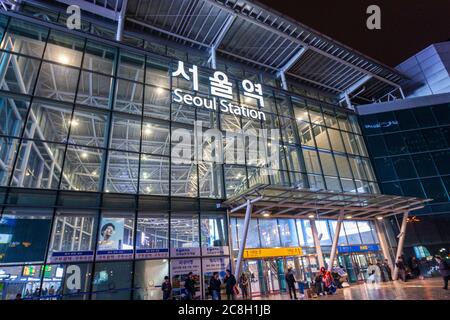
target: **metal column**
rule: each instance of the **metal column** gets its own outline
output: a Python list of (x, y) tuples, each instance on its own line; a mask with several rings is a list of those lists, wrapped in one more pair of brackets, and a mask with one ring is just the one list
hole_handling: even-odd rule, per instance
[(394, 266), (391, 255), (390, 255), (389, 251), (389, 247), (384, 233), (381, 225), (382, 221), (375, 220), (375, 224), (376, 230), (384, 258), (388, 260), (388, 264), (391, 269), (392, 271), (394, 267)]
[(246, 214), (245, 215), (243, 230), (241, 242), (239, 248), (238, 256), (236, 265), (235, 270), (235, 275), (236, 279), (239, 279), (244, 250), (245, 248), (248, 231), (249, 224), (250, 222), (253, 204), (250, 200), (247, 200)]
[(127, 7), (127, 4), (128, 0), (124, 0), (122, 3), (122, 7), (117, 17), (117, 25), (116, 36), (115, 40), (118, 41), (122, 41), (125, 22), (125, 15)]
[(408, 215), (408, 211), (405, 211), (403, 215), (402, 224), (401, 223), (400, 233), (398, 237), (399, 238), (398, 242), (397, 251), (395, 259), (394, 271), (392, 276), (393, 280), (397, 280), (398, 274), (398, 268), (396, 264), (398, 260), (402, 253), (403, 249), (404, 242), (406, 230)]
[(281, 82), (281, 86), (283, 90), (288, 90), (287, 82), (285, 74), (286, 73), (282, 71), (281, 70), (278, 74), (280, 78)]
[(334, 261), (336, 257), (337, 246), (341, 228), (343, 218), (343, 214), (341, 214), (338, 219), (337, 221), (336, 228), (334, 234), (331, 251), (330, 255), (330, 259), (329, 264), (327, 270), (330, 271), (332, 269)]
[(310, 218), (310, 222), (313, 238), (314, 242), (316, 251), (318, 258), (319, 268), (325, 267), (325, 264), (322, 251), (321, 249), (320, 242), (318, 235), (317, 228), (315, 222), (315, 220), (311, 219)]

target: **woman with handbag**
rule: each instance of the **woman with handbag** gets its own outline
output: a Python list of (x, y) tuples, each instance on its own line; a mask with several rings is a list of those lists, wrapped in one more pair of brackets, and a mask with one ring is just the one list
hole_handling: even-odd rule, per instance
[(236, 285), (237, 283), (235, 276), (231, 273), (231, 270), (227, 269), (226, 271), (226, 275), (224, 279), (225, 286), (226, 290), (227, 298), (229, 300), (235, 300), (235, 296), (239, 293), (239, 291)]

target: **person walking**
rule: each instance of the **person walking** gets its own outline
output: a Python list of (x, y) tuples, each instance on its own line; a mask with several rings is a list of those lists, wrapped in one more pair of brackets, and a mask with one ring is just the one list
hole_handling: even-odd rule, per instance
[(399, 257), (396, 263), (396, 265), (398, 269), (398, 277), (402, 279), (403, 282), (405, 282), (407, 281), (406, 276), (406, 267), (405, 265), (402, 257)]
[(374, 285), (375, 288), (379, 288), (378, 287), (380, 281), (380, 277), (381, 271), (378, 265), (374, 264), (373, 265), (370, 261), (368, 268), (367, 269), (367, 281), (370, 285)]
[(224, 281), (226, 289), (227, 299), (230, 300), (235, 300), (235, 287), (237, 282), (235, 277), (231, 272), (231, 270), (227, 269), (226, 271), (226, 275), (224, 279)]
[(212, 300), (221, 300), (221, 281), (219, 277), (219, 273), (218, 272), (214, 272), (212, 278), (211, 276), (209, 287), (212, 298)]
[[(290, 297), (291, 301), (293, 299), (297, 300), (296, 290), (295, 283), (296, 283), (294, 273), (291, 267), (289, 267), (287, 272), (285, 275), (285, 279), (287, 283)], [(293, 291), (293, 295), (292, 293)]]
[(443, 288), (444, 290), (448, 290), (448, 284), (450, 277), (450, 267), (448, 263), (440, 256), (435, 256), (435, 259), (439, 266), (439, 271), (442, 277), (444, 282), (444, 286)]
[(240, 278), (239, 281), (239, 285), (241, 289), (242, 293), (243, 300), (247, 300), (248, 298), (249, 280), (249, 279), (245, 273), (242, 273)]
[(169, 300), (171, 296), (172, 292), (172, 286), (170, 280), (171, 279), (167, 276), (165, 276), (164, 279), (164, 281), (161, 286), (161, 290), (163, 291), (163, 300)]
[(193, 277), (193, 273), (191, 272), (189, 272), (188, 277), (185, 281), (185, 284), (184, 284), (186, 291), (186, 299), (188, 300), (192, 300), (194, 299), (196, 290), (195, 285), (195, 281)]

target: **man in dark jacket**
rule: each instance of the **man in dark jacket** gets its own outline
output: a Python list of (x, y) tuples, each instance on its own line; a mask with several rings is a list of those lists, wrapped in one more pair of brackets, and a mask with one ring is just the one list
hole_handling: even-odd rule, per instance
[(231, 270), (227, 269), (226, 271), (226, 275), (224, 279), (224, 281), (226, 289), (227, 299), (230, 300), (234, 300), (235, 298), (234, 288), (237, 282), (235, 277), (231, 272)]
[(168, 276), (166, 276), (164, 277), (164, 281), (162, 284), (161, 288), (163, 292), (163, 300), (169, 300), (171, 296), (172, 292), (172, 286), (170, 280)]
[(444, 290), (448, 290), (448, 282), (450, 278), (450, 268), (447, 262), (439, 256), (436, 256), (435, 259), (436, 261), (439, 265), (439, 269), (440, 273), (443, 278), (444, 282), (444, 286), (443, 288)]
[[(288, 271), (285, 276), (285, 279), (287, 283), (290, 297), (291, 301), (294, 297), (295, 300), (297, 300), (295, 284), (296, 281), (295, 280), (294, 273), (292, 269), (293, 268), (288, 268)], [(293, 296), (292, 294), (293, 291)]]
[(406, 267), (403, 259), (401, 255), (397, 260), (396, 265), (398, 269), (398, 277), (400, 278), (405, 282), (407, 281), (406, 276)]
[(195, 288), (195, 281), (193, 278), (193, 273), (191, 272), (189, 272), (188, 277), (185, 281), (186, 297), (187, 300), (193, 300), (195, 296), (196, 289)]
[(221, 300), (221, 293), (220, 295), (221, 287), (221, 281), (219, 277), (219, 273), (218, 272), (214, 272), (213, 275), (210, 280), (209, 289), (211, 293), (212, 299), (213, 300)]

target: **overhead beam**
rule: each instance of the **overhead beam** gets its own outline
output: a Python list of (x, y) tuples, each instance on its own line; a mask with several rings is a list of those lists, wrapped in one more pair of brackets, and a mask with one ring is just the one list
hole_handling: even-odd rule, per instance
[(284, 65), (280, 67), (279, 71), (277, 72), (277, 76), (280, 78), (281, 82), (282, 89), (287, 90), (288, 90), (287, 82), (286, 77), (286, 73), (301, 57), (306, 51), (307, 50), (305, 47), (301, 47), (289, 60), (289, 61), (284, 64)]
[[(112, 20), (117, 21), (119, 18), (120, 12), (115, 10), (108, 9), (105, 7), (83, 0), (76, 1), (76, 3), (75, 4), (73, 0), (56, 0), (59, 2), (68, 5), (68, 6), (76, 4), (80, 7), (80, 9), (91, 13), (105, 17)], [(123, 2), (126, 3), (126, 1)]]
[(237, 15), (233, 14), (229, 14), (224, 24), (219, 33), (214, 40), (211, 46), (210, 51), (210, 56), (209, 60), (211, 64), (212, 69), (216, 69), (217, 66), (216, 61), (216, 52), (217, 50), (234, 21)]
[(357, 66), (347, 61), (333, 55), (316, 47), (312, 46), (301, 40), (289, 34), (287, 34), (264, 23), (240, 12), (237, 12), (233, 9), (229, 7), (225, 4), (220, 3), (215, 0), (204, 0), (211, 4), (228, 12), (237, 14), (239, 18), (241, 18), (249, 22), (267, 30), (268, 31), (277, 34), (282, 37), (287, 38), (293, 42), (298, 44), (306, 48), (314, 51), (320, 54), (338, 62), (350, 67), (363, 73), (371, 76), (394, 87), (399, 87), (399, 85), (391, 81), (371, 72), (367, 70)]
[(345, 99), (347, 102), (347, 104), (350, 104), (349, 107), (351, 106), (350, 95), (355, 91), (361, 86), (367, 82), (371, 79), (372, 79), (372, 76), (368, 75), (365, 75), (359, 80), (353, 84), (341, 93), (340, 93), (338, 97), (339, 101), (341, 101)]

